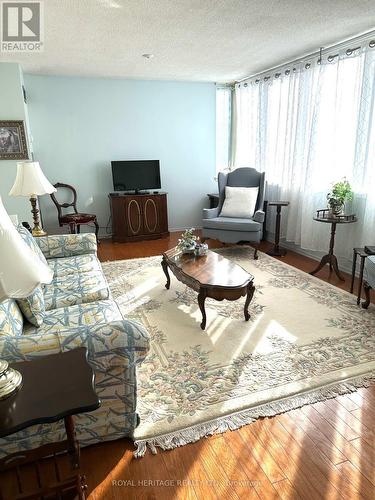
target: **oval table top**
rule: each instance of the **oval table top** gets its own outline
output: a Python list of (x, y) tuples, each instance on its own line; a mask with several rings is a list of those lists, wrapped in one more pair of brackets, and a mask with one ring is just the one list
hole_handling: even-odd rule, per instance
[(175, 247), (162, 254), (167, 261), (169, 266), (177, 268), (187, 276), (197, 281), (203, 286), (233, 288), (242, 288), (254, 280), (254, 277), (237, 264), (217, 253), (209, 250), (207, 254), (203, 256), (196, 256), (193, 254), (182, 254), (180, 250)]

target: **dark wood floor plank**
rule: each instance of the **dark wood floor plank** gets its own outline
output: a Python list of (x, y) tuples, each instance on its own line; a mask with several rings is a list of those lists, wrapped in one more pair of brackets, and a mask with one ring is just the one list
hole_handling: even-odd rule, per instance
[(323, 417), (321, 415), (312, 405), (301, 408), (311, 421), (317, 425), (326, 436), (329, 441), (335, 444), (355, 467), (375, 486), (375, 480), (374, 476), (375, 468), (375, 464), (372, 459), (371, 454), (367, 453), (367, 447), (365, 447), (363, 451), (360, 451), (354, 446), (353, 441), (348, 441)]
[(343, 481), (348, 482), (354, 487), (359, 494), (362, 499), (369, 500), (373, 500), (375, 495), (375, 488), (373, 484), (364, 476), (349, 462), (344, 462), (336, 466), (338, 471), (343, 478)]
[(334, 401), (327, 400), (327, 401), (316, 403), (313, 406), (324, 418), (330, 422), (345, 439), (350, 440), (362, 437), (370, 443), (374, 440), (374, 433), (366, 427), (363, 426), (359, 420), (344, 409), (341, 405), (337, 405)]
[[(299, 494), (303, 498), (326, 498), (337, 495), (337, 491), (334, 486), (330, 481), (328, 476), (323, 473), (306, 452), (305, 442), (301, 443), (294, 439), (293, 435), (286, 430), (277, 418), (274, 418), (264, 424), (268, 426), (275, 439), (278, 440), (284, 449), (284, 453), (290, 458), (290, 466), (285, 472), (288, 478), (296, 489)], [(303, 453), (300, 452), (303, 448)]]
[[(231, 500), (238, 500), (238, 496), (236, 491), (230, 484), (230, 478), (227, 476), (225, 466), (217, 457), (211, 445), (210, 440), (204, 440), (204, 453), (202, 453), (200, 459), (209, 479), (212, 483), (212, 487), (216, 494), (220, 498), (227, 498)], [(194, 445), (198, 446), (199, 442)]]
[(283, 471), (269, 451), (267, 439), (264, 443), (258, 438), (257, 434), (253, 432), (253, 425), (249, 425), (243, 427), (238, 431), (243, 440), (250, 449), (251, 449), (252, 453), (264, 471), (271, 483), (285, 479), (286, 477)]
[(292, 483), (289, 479), (286, 479), (273, 483), (273, 486), (283, 500), (304, 500), (304, 499), (298, 492)]
[(360, 436), (366, 435), (369, 439), (373, 440), (375, 436), (372, 429), (373, 425), (369, 426), (360, 418), (357, 418), (355, 414), (345, 409), (339, 402), (334, 399), (332, 399), (324, 402), (335, 414), (348, 425)]
[(253, 498), (259, 498), (241, 464), (239, 463), (237, 458), (229, 446), (228, 447), (226, 442), (222, 435), (217, 435), (210, 439), (209, 438), (209, 443), (217, 459), (225, 473), (225, 475), (230, 484), (230, 486), (240, 499)]
[(359, 407), (359, 406), (352, 400), (347, 396), (349, 395), (340, 395), (342, 396), (338, 396), (335, 400), (339, 402), (346, 410), (351, 412), (352, 411), (360, 408)]
[(172, 450), (166, 453), (172, 455), (179, 451), (178, 455), (180, 460), (184, 463), (184, 467), (187, 472), (189, 478), (193, 479), (194, 485), (194, 489), (199, 500), (202, 498), (209, 500), (217, 500), (216, 487), (212, 484), (210, 475), (206, 471), (202, 458), (205, 454), (206, 440), (201, 440), (196, 443), (192, 443), (187, 445), (182, 448), (177, 448), (176, 450)]
[(229, 448), (230, 447), (237, 459), (239, 465), (241, 465), (246, 474), (248, 479), (253, 482), (253, 486), (260, 499), (276, 499), (280, 498), (276, 490), (273, 486), (260, 464), (256, 459), (250, 446), (243, 440), (238, 431), (233, 431), (223, 434), (223, 438)]
[[(166, 452), (160, 454), (163, 460), (169, 475), (169, 480), (177, 482), (176, 495), (187, 500), (198, 500), (194, 485), (194, 480), (191, 478), (190, 471), (185, 462), (184, 458), (181, 454), (181, 448), (178, 448), (177, 450)], [(179, 486), (181, 482), (183, 486)], [(199, 492), (199, 487), (196, 488)]]
[(319, 450), (335, 465), (347, 460), (347, 458), (334, 444), (330, 442), (317, 426), (307, 419), (301, 409), (295, 409), (280, 416), (282, 422), (284, 418), (291, 419), (298, 426), (296, 429), (296, 435), (299, 439), (303, 439), (304, 435), (308, 436)]
[(315, 476), (314, 484), (315, 489), (319, 487), (319, 494), (329, 497), (338, 495), (341, 499), (352, 500), (356, 495), (356, 490), (346, 480), (344, 489), (342, 487), (343, 479), (333, 463), (311, 442), (305, 438), (302, 442), (296, 439), (296, 426), (292, 419), (284, 418), (281, 422), (281, 426), (285, 429), (288, 434), (301, 443), (301, 447), (303, 451), (303, 455), (301, 454), (300, 459)]

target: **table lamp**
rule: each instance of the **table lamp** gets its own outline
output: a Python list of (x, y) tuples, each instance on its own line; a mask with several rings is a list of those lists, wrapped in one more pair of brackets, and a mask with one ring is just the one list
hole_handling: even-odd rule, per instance
[[(0, 302), (8, 298), (23, 298), (28, 296), (33, 292), (36, 287), (42, 283), (50, 283), (53, 277), (53, 273), (47, 264), (43, 263), (40, 259), (28, 246), (23, 240), (12, 222), (3, 205), (0, 196)], [(22, 381), (22, 376), (18, 371), (9, 367), (7, 361), (0, 359), (0, 400), (8, 397), (20, 388)]]
[(15, 181), (9, 195), (14, 196), (25, 196), (29, 197), (31, 202), (34, 225), (32, 232), (33, 236), (42, 236), (46, 235), (41, 226), (39, 209), (37, 207), (37, 196), (48, 194), (57, 191), (54, 187), (48, 180), (42, 172), (39, 162), (19, 162), (17, 165), (17, 173)]

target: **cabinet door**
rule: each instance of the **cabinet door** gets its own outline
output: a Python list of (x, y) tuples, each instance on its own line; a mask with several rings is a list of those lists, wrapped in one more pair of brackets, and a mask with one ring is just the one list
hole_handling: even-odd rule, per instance
[(127, 229), (126, 231), (128, 236), (135, 236), (143, 234), (143, 226), (142, 205), (140, 197), (131, 197), (127, 196), (124, 208), (125, 208), (125, 217)]
[(143, 228), (144, 234), (154, 234), (160, 232), (159, 197), (157, 196), (153, 196), (151, 197), (144, 197), (143, 202)]

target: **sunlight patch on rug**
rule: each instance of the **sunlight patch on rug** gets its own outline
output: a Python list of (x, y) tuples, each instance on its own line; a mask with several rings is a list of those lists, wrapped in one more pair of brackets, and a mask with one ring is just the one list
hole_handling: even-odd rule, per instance
[(155, 453), (157, 448), (171, 449), (215, 433), (233, 430), (263, 416), (270, 416), (307, 404), (352, 391), (375, 380), (375, 309), (363, 310), (357, 306), (354, 296), (262, 253), (257, 261), (252, 260), (252, 251), (244, 246), (218, 250), (222, 255), (235, 261), (255, 277), (256, 291), (249, 308), (251, 319), (246, 323), (243, 318), (244, 297), (234, 302), (206, 299), (207, 325), (205, 332), (200, 329), (201, 316), (197, 301), (197, 294), (171, 276), (171, 289), (165, 290), (165, 276), (160, 265), (162, 257), (156, 257), (103, 263), (103, 268), (113, 295), (124, 316), (143, 323), (151, 337), (151, 351), (138, 371), (138, 406), (141, 422), (134, 435), (138, 456), (142, 456), (148, 447)]

